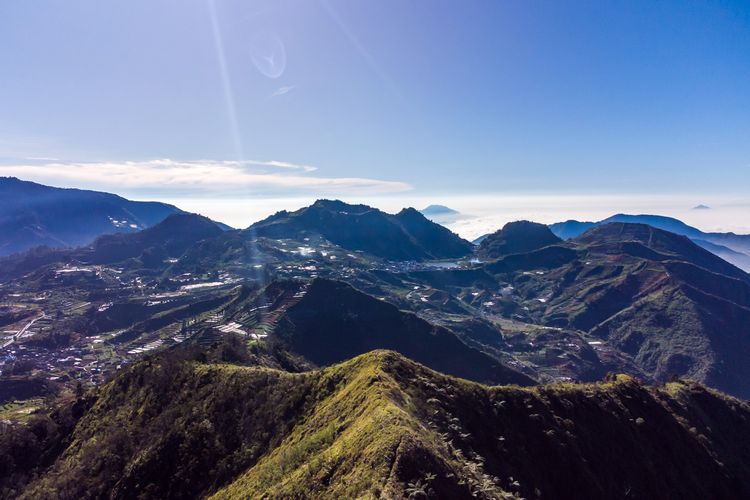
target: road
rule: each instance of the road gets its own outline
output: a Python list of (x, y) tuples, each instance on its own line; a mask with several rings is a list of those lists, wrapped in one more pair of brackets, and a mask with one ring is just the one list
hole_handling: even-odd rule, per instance
[(14, 334), (12, 338), (5, 343), (2, 347), (3, 349), (13, 344), (16, 340), (21, 338), (35, 322), (46, 317), (46, 313), (42, 313), (41, 315), (31, 320), (21, 329)]

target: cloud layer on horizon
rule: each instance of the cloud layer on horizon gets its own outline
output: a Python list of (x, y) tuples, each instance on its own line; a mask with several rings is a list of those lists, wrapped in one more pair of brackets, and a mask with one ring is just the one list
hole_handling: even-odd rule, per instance
[(265, 161), (257, 160), (233, 161), (206, 160), (184, 161), (165, 159), (138, 161), (113, 161), (91, 162), (35, 161), (29, 158), (27, 164), (12, 164), (0, 165), (0, 174), (53, 185), (117, 191), (161, 193), (165, 195), (178, 195), (182, 194), (236, 196), (251, 194), (299, 194), (312, 193), (330, 195), (370, 195), (396, 193), (412, 190), (412, 186), (404, 182), (354, 177), (328, 177), (313, 175), (318, 169), (314, 166), (274, 160)]

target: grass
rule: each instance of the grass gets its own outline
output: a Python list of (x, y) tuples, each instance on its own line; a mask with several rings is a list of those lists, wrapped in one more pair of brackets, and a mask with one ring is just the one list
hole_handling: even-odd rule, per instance
[(43, 407), (44, 403), (43, 399), (35, 398), (33, 399), (9, 402), (0, 406), (0, 421), (5, 420), (24, 421), (35, 411)]
[(622, 374), (596, 384), (560, 383), (537, 387), (487, 386), (442, 375), (389, 351), (373, 351), (329, 368), (296, 374), (264, 368), (156, 356), (124, 370), (122, 374), (98, 392), (95, 403), (81, 418), (52, 467), (27, 486), (21, 498), (53, 497), (82, 498), (175, 498), (211, 496), (216, 499), (251, 498), (398, 498), (431, 496), (438, 498), (626, 498), (629, 493), (641, 498), (740, 498), (750, 494), (750, 409), (746, 404), (689, 382), (673, 382), (653, 388)]
[(327, 371), (317, 384), (322, 387), (332, 385), (339, 386), (338, 390), (318, 403), (312, 416), (299, 425), (281, 445), (231, 485), (215, 494), (215, 498), (267, 497), (294, 497), (324, 494), (342, 498), (365, 497), (378, 497), (388, 486), (389, 472), (401, 441), (407, 436), (416, 440), (418, 429), (403, 408), (393, 401), (398, 385), (380, 368), (380, 358), (376, 356), (371, 358), (358, 358), (354, 361)]

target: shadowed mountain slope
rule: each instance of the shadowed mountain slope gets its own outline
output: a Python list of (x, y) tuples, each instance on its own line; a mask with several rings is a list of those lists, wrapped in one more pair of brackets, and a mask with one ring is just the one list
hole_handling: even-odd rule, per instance
[(588, 230), (597, 225), (598, 224), (594, 222), (571, 220), (550, 224), (549, 227), (552, 232), (561, 239), (566, 240), (580, 236)]
[(65, 189), (46, 186), (9, 177), (2, 177), (0, 184), (0, 255), (7, 255), (43, 245), (53, 248), (74, 247), (88, 244), (102, 234), (136, 232), (158, 223), (170, 215), (182, 212), (178, 208), (164, 203), (131, 201), (109, 193), (72, 189)]
[(281, 318), (275, 332), (292, 352), (299, 354), (319, 366), (328, 365), (342, 361), (374, 349), (391, 349), (439, 371), (477, 381), (492, 383), (513, 383), (525, 385), (534, 384), (532, 379), (503, 365), (498, 361), (466, 345), (447, 329), (431, 324), (411, 313), (401, 311), (393, 305), (358, 291), (346, 283), (317, 278), (311, 285), (305, 296), (296, 304), (289, 308)]

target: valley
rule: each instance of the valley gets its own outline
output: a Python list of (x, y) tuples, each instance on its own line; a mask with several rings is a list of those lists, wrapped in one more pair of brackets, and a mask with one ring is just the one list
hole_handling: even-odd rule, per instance
[(750, 135), (750, 3), (741, 1), (493, 2), (226, 0), (35, 1), (0, 4), (0, 500), (750, 500), (750, 174), (747, 139)]
[[(266, 223), (241, 231), (222, 231), (198, 216), (177, 215), (144, 232), (97, 240), (92, 246), (73, 250), (34, 251), (2, 260), (0, 294), (3, 321), (2, 376), (18, 380), (32, 380), (46, 392), (71, 392), (77, 384), (96, 385), (141, 357), (185, 343), (208, 346), (228, 335), (239, 335), (249, 343), (283, 343), (278, 321), (316, 283), (347, 283), (368, 299), (352, 315), (367, 314), (384, 303), (417, 317), (496, 364), (540, 383), (601, 380), (608, 372), (627, 373), (648, 382), (686, 376), (744, 397), (750, 393), (739, 361), (747, 352), (745, 315), (750, 314), (750, 277), (684, 238), (636, 224), (605, 225), (567, 243), (555, 238), (544, 226), (520, 226), (502, 237), (509, 250), (477, 255), (456, 236), (422, 217), (411, 230), (431, 241), (451, 241), (453, 259), (424, 259), (424, 252), (411, 242), (412, 259), (388, 259), (369, 252), (366, 239), (347, 248), (326, 239), (327, 227), (339, 228), (339, 217), (378, 219), (377, 211), (367, 215), (364, 207), (319, 202), (303, 211), (307, 226), (271, 238), (257, 234)], [(346, 355), (358, 355), (372, 348), (404, 348), (408, 333), (399, 342), (363, 344)], [(730, 306), (736, 323), (722, 323), (716, 315)], [(340, 341), (336, 337), (319, 339), (321, 349), (327, 350)], [(321, 306), (348, 300), (323, 293)], [(337, 335), (346, 335), (352, 326), (331, 325)], [(2, 401), (16, 401), (14, 393), (3, 393)], [(502, 248), (486, 239), (481, 248)], [(281, 222), (274, 222), (275, 231), (287, 231)], [(399, 221), (386, 231), (402, 231)], [(426, 338), (424, 348), (439, 350)], [(323, 320), (322, 311), (311, 315)]]
[[(723, 441), (727, 428), (710, 443), (694, 437), (716, 417), (743, 430), (747, 405), (705, 387), (710, 386), (740, 398), (750, 396), (749, 374), (750, 276), (684, 237), (642, 224), (614, 223), (598, 226), (576, 238), (561, 240), (542, 224), (512, 223), (474, 246), (411, 210), (394, 217), (369, 207), (322, 201), (291, 214), (285, 212), (244, 230), (224, 230), (205, 217), (178, 213), (141, 232), (98, 237), (91, 245), (70, 249), (36, 249), (0, 260), (0, 357), (0, 444), (9, 456), (19, 457), (15, 442), (39, 453), (6, 465), (8, 479), (0, 487), (32, 499), (47, 491), (92, 498), (105, 491), (124, 499), (146, 482), (151, 496), (180, 495), (187, 488), (222, 499), (279, 490), (292, 497), (324, 494), (410, 496), (414, 491), (455, 498), (529, 498), (549, 490), (573, 495), (575, 481), (586, 481), (586, 495), (627, 498), (631, 491), (658, 495), (663, 483), (628, 464), (623, 479), (591, 480), (614, 471), (570, 467), (571, 481), (544, 479), (530, 461), (544, 461), (545, 439), (560, 443), (560, 460), (599, 460), (594, 449), (574, 442), (599, 440), (603, 422), (623, 435), (605, 438), (663, 459), (654, 441), (666, 426), (688, 454), (696, 471), (711, 471), (718, 478), (711, 491), (739, 492), (747, 489), (741, 469), (742, 452)], [(194, 395), (207, 404), (204, 425), (182, 414), (197, 380), (212, 380)], [(151, 475), (174, 451), (173, 445), (191, 451), (169, 462), (180, 483), (165, 482)], [(130, 430), (128, 441), (111, 426), (126, 428), (118, 407), (130, 414), (147, 411), (142, 431)], [(205, 462), (203, 479), (189, 479), (195, 454), (223, 462), (221, 473)], [(119, 453), (112, 463), (84, 444), (94, 436)], [(240, 427), (249, 437), (239, 445), (220, 436)], [(517, 440), (505, 426), (484, 428), (508, 420), (530, 441)], [(196, 444), (208, 425), (219, 445)], [(340, 235), (341, 224), (358, 227), (358, 237)], [(148, 406), (157, 392), (176, 403)], [(705, 458), (705, 450), (722, 457), (722, 465)], [(206, 389), (223, 398), (214, 408)], [(158, 431), (176, 417), (175, 431)], [(91, 467), (107, 471), (80, 479)], [(46, 470), (37, 480), (25, 475), (34, 470)], [(274, 429), (261, 422), (278, 414)], [(45, 438), (26, 432), (41, 425)], [(134, 457), (144, 452), (147, 458), (143, 469)], [(361, 420), (361, 411), (383, 416)], [(233, 409), (222, 417), (217, 408)]]

